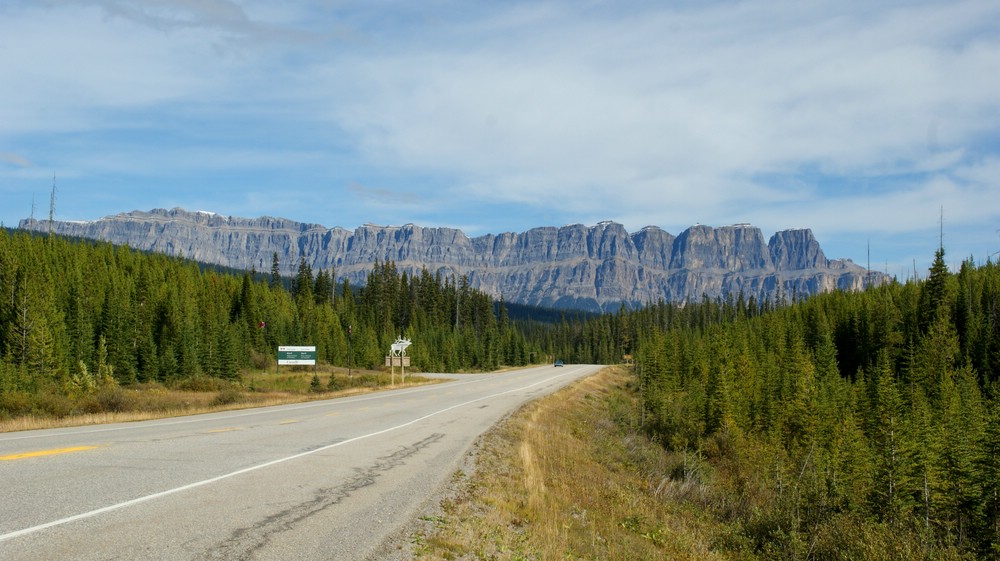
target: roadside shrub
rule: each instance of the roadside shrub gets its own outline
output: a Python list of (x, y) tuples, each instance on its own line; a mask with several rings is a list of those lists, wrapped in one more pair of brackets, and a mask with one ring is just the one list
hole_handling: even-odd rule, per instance
[(250, 350), (250, 359), (252, 367), (257, 370), (266, 370), (268, 365), (267, 362), (267, 355), (255, 350)]
[(73, 410), (73, 404), (71, 400), (63, 394), (45, 392), (34, 397), (33, 413), (42, 416), (58, 418), (63, 418), (71, 414)]
[(106, 387), (97, 392), (96, 398), (103, 412), (123, 412), (132, 411), (137, 409), (137, 404), (132, 393), (119, 387)]
[(212, 401), (210, 405), (214, 406), (229, 405), (243, 401), (244, 397), (243, 392), (234, 387), (228, 387), (218, 392), (218, 393)]
[(174, 389), (184, 391), (207, 392), (219, 392), (232, 387), (232, 382), (208, 376), (197, 376), (181, 380), (174, 385)]
[(32, 412), (33, 406), (33, 400), (31, 395), (27, 393), (18, 391), (4, 392), (0, 394), (0, 416), (9, 417), (16, 417), (28, 415)]
[(363, 387), (378, 387), (380, 384), (378, 377), (374, 375), (370, 374), (363, 374), (363, 375), (355, 377), (356, 383), (353, 385)]

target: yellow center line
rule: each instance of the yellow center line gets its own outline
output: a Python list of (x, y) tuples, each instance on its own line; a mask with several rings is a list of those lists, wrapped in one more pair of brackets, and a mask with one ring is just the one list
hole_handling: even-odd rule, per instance
[(301, 422), (300, 420), (285, 420), (287, 421), (282, 421), (278, 424), (282, 425), (293, 424)]
[(15, 460), (53, 455), (84, 451), (98, 448), (98, 446), (76, 446), (78, 447), (73, 447), (27, 452), (0, 456), (0, 461)]
[(236, 431), (241, 430), (237, 427), (230, 427), (226, 428), (216, 429), (206, 431), (209, 433), (218, 433)]

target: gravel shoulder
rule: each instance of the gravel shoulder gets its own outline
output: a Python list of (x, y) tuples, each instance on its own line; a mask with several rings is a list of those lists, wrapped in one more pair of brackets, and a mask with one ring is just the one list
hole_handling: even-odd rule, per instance
[(477, 468), (479, 455), (488, 436), (504, 424), (511, 417), (508, 415), (502, 419), (492, 428), (476, 439), (454, 468), (450, 477), (439, 487), (432, 494), (417, 510), (411, 520), (387, 538), (376, 550), (366, 557), (366, 561), (411, 561), (416, 558), (416, 547), (418, 543), (418, 536), (430, 534), (436, 529), (436, 524), (444, 515), (442, 504), (457, 497), (462, 491)]

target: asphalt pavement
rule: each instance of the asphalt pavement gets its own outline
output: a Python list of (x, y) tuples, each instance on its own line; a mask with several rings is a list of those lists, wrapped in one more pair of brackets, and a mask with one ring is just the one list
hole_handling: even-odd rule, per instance
[(6, 561), (103, 560), (364, 560), (415, 518), (421, 506), (446, 485), (478, 436), (524, 403), (600, 370), (598, 366), (568, 365), (562, 368), (545, 366), (493, 374), (462, 375), (444, 383), (299, 404), (132, 423), (0, 434), (0, 559)]

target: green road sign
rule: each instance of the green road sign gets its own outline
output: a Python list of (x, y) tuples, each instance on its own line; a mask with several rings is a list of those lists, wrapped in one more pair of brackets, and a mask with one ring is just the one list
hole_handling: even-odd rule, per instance
[(316, 346), (278, 346), (278, 365), (316, 365)]

